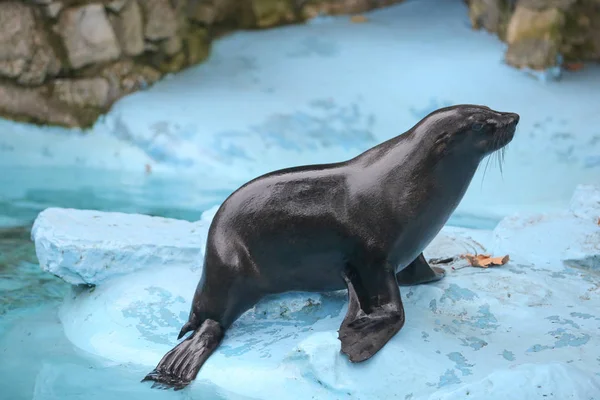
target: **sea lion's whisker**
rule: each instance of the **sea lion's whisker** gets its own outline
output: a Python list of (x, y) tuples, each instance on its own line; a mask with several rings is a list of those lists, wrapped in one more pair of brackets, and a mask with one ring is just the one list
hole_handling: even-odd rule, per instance
[(486, 174), (489, 163), (490, 163), (491, 155), (486, 156), (487, 160), (484, 168), (484, 172), (482, 178), (481, 184), (481, 188), (483, 187), (483, 183), (485, 179)]

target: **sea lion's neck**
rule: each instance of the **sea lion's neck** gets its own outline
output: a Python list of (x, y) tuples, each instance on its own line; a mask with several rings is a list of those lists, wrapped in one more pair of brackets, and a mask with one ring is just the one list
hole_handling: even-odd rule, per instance
[(434, 196), (439, 192), (445, 200), (449, 202), (452, 208), (456, 206), (466, 191), (478, 167), (480, 160), (480, 156), (468, 151), (447, 151), (443, 153), (435, 152), (433, 135), (428, 135), (418, 131), (419, 126), (414, 129), (391, 139), (371, 149), (355, 159), (354, 162), (359, 163), (363, 182), (368, 182), (389, 192), (394, 192), (398, 193), (399, 198), (416, 192)]

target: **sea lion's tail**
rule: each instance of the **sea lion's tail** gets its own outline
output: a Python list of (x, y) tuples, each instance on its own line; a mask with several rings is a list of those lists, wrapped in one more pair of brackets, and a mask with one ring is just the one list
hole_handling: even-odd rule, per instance
[[(223, 338), (224, 334), (224, 328), (217, 322), (210, 319), (206, 319), (195, 332), (168, 352), (161, 360), (155, 369), (147, 375), (142, 381), (154, 381), (153, 388), (170, 389), (180, 390), (186, 387), (189, 383), (195, 379), (201, 367), (208, 358), (219, 345)], [(188, 331), (193, 329), (189, 323), (182, 328), (182, 333), (180, 337)]]

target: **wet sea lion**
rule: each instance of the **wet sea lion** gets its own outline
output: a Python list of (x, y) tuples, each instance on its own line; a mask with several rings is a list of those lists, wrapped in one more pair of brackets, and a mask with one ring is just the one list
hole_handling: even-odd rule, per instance
[(380, 350), (404, 325), (405, 316), (398, 285), (411, 285), (435, 281), (443, 278), (443, 269), (429, 267), (422, 252), (444, 225), (461, 200), (482, 158), (502, 148), (512, 140), (519, 120), (519, 114), (494, 111), (487, 107), (474, 105), (458, 105), (440, 109), (431, 113), (406, 132), (382, 143), (345, 162), (289, 168), (265, 174), (245, 184), (230, 195), (219, 208), (209, 229), (202, 275), (195, 293), (188, 321), (181, 329), (178, 340), (188, 332), (194, 332), (165, 355), (154, 370), (142, 380), (155, 382), (153, 386), (181, 389), (194, 380), (202, 365), (219, 345), (226, 331), (236, 319), (266, 295), (291, 291), (332, 291), (348, 288), (348, 310), (339, 330), (342, 351), (353, 363), (367, 360)]

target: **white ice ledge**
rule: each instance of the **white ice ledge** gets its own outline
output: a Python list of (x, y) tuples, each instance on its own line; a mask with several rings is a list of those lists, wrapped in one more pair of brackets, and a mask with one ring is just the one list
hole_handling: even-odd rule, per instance
[[(203, 220), (192, 223), (186, 221), (135, 214), (56, 208), (49, 208), (40, 213), (33, 226), (32, 233), (37, 255), (42, 269), (72, 284), (98, 284), (111, 277), (127, 274), (137, 270), (159, 266), (164, 268), (181, 264), (195, 264), (201, 266), (204, 245), (209, 221)], [(205, 213), (210, 216), (217, 210), (212, 210)]]

